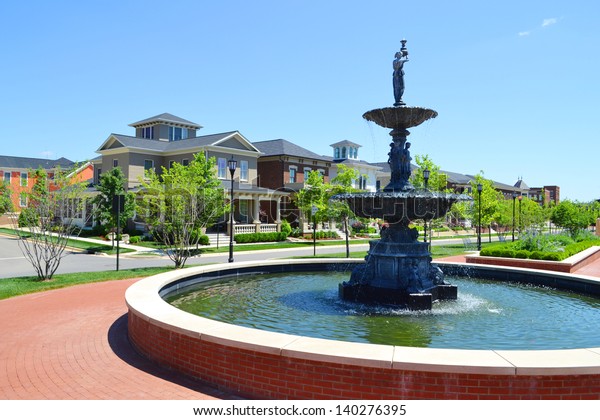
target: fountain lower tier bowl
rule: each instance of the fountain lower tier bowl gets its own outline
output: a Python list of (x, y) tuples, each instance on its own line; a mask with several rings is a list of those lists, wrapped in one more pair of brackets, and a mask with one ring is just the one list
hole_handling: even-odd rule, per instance
[(437, 117), (438, 113), (431, 109), (419, 107), (412, 107), (402, 106), (400, 107), (390, 107), (374, 109), (366, 112), (363, 114), (363, 118), (369, 121), (375, 122), (379, 126), (393, 129), (400, 128), (408, 128), (417, 126), (430, 119)]
[(471, 201), (472, 197), (462, 194), (432, 192), (424, 190), (410, 190), (406, 191), (338, 194), (332, 199), (347, 202), (354, 214), (360, 217), (382, 219), (391, 224), (397, 223), (402, 221), (406, 222), (417, 219), (428, 220), (443, 217), (454, 203), (462, 201)]

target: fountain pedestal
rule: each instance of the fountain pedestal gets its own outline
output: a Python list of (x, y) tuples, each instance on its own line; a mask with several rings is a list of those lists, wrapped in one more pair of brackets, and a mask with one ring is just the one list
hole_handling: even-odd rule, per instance
[(384, 230), (381, 240), (371, 241), (369, 251), (365, 263), (354, 269), (348, 282), (344, 282), (339, 285), (339, 294), (342, 299), (359, 302), (384, 304), (407, 307), (412, 310), (429, 310), (436, 300), (457, 299), (457, 288), (445, 282), (442, 271), (435, 265), (431, 263), (432, 259), (429, 250), (429, 244), (417, 241), (418, 234), (416, 229), (410, 229), (402, 222)]

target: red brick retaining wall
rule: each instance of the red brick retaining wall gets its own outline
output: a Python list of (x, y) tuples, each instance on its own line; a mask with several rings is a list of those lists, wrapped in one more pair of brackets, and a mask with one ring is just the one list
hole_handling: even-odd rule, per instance
[(198, 333), (190, 335), (157, 324), (131, 310), (129, 314), (129, 337), (136, 348), (149, 359), (180, 372), (248, 397), (278, 399), (600, 399), (600, 374), (560, 375), (512, 375), (455, 373), (401, 369), (396, 367), (380, 368), (311, 360), (255, 351), (216, 343), (202, 339)]

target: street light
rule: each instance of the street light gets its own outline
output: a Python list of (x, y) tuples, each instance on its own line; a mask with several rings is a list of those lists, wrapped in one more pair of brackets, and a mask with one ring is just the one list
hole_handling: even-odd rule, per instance
[(430, 175), (430, 171), (429, 169), (425, 169), (424, 171), (423, 169), (424, 185), (425, 189), (429, 188), (428, 187), (428, 183)]
[(519, 204), (519, 233), (521, 233), (522, 229), (522, 202), (523, 196), (521, 195), (518, 196)]
[(229, 253), (229, 257), (228, 262), (230, 263), (234, 262), (233, 255), (233, 248), (234, 226), (233, 214), (234, 212), (234, 175), (237, 165), (237, 161), (233, 159), (233, 155), (229, 161), (228, 159), (228, 165), (229, 171), (231, 175), (231, 196), (230, 203), (231, 207), (230, 216), (230, 236)]
[(479, 196), (479, 215), (478, 242), (478, 251), (482, 250), (481, 249), (481, 231), (482, 227), (481, 222), (481, 209), (482, 203), (481, 199), (482, 189), (482, 184), (477, 184), (477, 189)]
[(515, 206), (517, 194), (514, 190), (512, 194), (513, 206), (512, 226), (512, 242), (514, 242), (515, 238)]

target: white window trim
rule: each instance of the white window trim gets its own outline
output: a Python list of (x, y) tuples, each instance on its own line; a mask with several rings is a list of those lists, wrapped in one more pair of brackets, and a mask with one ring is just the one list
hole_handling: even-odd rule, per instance
[[(225, 158), (219, 157), (217, 160), (217, 177), (220, 179), (227, 179), (227, 159)], [(221, 169), (223, 170), (223, 174), (220, 173)], [(221, 163), (223, 163), (223, 165), (221, 168)]]
[[(249, 162), (246, 160), (241, 160), (240, 163), (240, 175), (239, 180), (247, 182), (249, 177)], [(243, 170), (244, 164), (245, 162), (245, 171)]]

